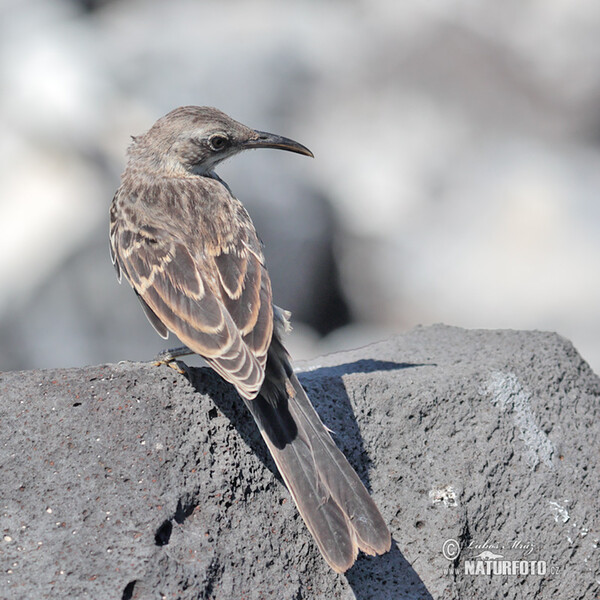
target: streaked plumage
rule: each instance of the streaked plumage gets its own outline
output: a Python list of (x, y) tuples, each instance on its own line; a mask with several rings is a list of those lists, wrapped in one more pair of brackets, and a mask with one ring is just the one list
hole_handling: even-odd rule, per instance
[(313, 156), (306, 148), (291, 140), (249, 129), (216, 109), (204, 107), (182, 107), (158, 120), (146, 134), (136, 137), (129, 151), (129, 162), (111, 206), (110, 221), (111, 256), (120, 280), (123, 275), (134, 289), (150, 322), (163, 338), (171, 331), (192, 351), (202, 356), (222, 377), (234, 385), (252, 413), (301, 514), (330, 566), (341, 573), (352, 565), (359, 549), (373, 555), (388, 551), (391, 543), (389, 531), (372, 499), (322, 423), (293, 372), (288, 355), (280, 340), (288, 325), (285, 312), (272, 305), (271, 285), (258, 237), (248, 213), (213, 170), (219, 162), (247, 148), (274, 147)]

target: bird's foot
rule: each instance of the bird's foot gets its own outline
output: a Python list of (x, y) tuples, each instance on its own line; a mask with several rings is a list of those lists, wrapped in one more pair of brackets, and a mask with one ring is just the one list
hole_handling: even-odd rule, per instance
[(184, 375), (188, 375), (189, 371), (189, 367), (183, 362), (176, 359), (179, 357), (194, 353), (188, 348), (184, 346), (182, 347), (160, 351), (154, 359), (154, 365), (156, 366), (165, 365)]
[(154, 365), (157, 366), (165, 365), (176, 371), (178, 373), (184, 375), (188, 375), (188, 367), (183, 361), (175, 360), (176, 359), (170, 360), (160, 360), (154, 359)]

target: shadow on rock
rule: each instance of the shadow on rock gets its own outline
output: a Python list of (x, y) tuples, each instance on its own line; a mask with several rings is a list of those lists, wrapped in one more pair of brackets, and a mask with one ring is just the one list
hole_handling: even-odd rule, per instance
[(363, 439), (343, 378), (344, 376), (377, 372), (394, 371), (425, 366), (417, 363), (398, 363), (390, 361), (367, 359), (363, 359), (352, 362), (330, 367), (321, 367), (297, 374), (311, 400), (327, 426), (332, 431), (333, 438), (354, 468), (367, 488), (371, 492), (369, 473), (372, 461), (365, 449)]
[[(414, 363), (400, 363), (378, 360), (362, 359), (354, 362), (330, 367), (321, 367), (298, 375), (309, 396), (326, 424), (333, 429), (336, 441), (358, 473), (366, 487), (370, 489), (368, 472), (371, 461), (365, 451), (363, 441), (343, 379), (347, 375), (414, 368), (425, 365)], [(344, 575), (358, 600), (398, 598), (405, 598), (430, 600), (432, 598), (421, 579), (401, 553), (394, 539), (391, 549), (386, 555), (374, 557), (360, 555), (356, 564)], [(190, 368), (188, 372), (191, 383), (199, 393), (210, 395), (215, 404), (237, 430), (244, 441), (282, 484), (282, 479), (252, 417), (232, 386), (223, 393), (223, 386), (215, 385), (220, 378), (210, 368)]]
[(419, 576), (399, 550), (396, 541), (392, 538), (392, 546), (390, 551), (383, 555), (374, 557), (359, 555), (357, 561), (345, 576), (355, 595), (356, 600), (388, 600), (392, 598), (396, 600), (434, 600)]
[[(333, 430), (334, 439), (343, 452), (347, 452), (351, 440), (354, 449), (352, 453), (361, 457), (360, 464), (350, 456), (347, 457), (369, 491), (368, 468), (371, 462), (365, 451), (362, 439), (342, 377), (349, 374), (396, 370), (424, 366), (419, 364), (364, 359), (350, 363), (329, 367), (318, 368), (304, 373), (298, 373), (298, 377), (326, 426)], [(262, 438), (253, 418), (232, 385), (226, 383), (228, 391), (222, 394), (221, 377), (210, 368), (204, 367), (187, 367), (187, 378), (198, 393), (209, 395), (215, 404), (236, 429), (244, 441), (282, 484), (283, 480)], [(336, 431), (343, 432), (343, 437), (336, 435)]]

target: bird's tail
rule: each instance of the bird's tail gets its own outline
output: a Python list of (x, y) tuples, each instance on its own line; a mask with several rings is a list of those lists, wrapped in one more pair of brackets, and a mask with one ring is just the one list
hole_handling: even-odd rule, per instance
[(370, 555), (382, 554), (391, 548), (390, 533), (377, 507), (354, 470), (332, 439), (291, 368), (286, 351), (274, 335), (269, 355), (264, 383), (259, 396), (246, 401), (253, 416), (301, 515), (328, 564), (337, 572), (344, 572), (354, 563), (359, 549)]

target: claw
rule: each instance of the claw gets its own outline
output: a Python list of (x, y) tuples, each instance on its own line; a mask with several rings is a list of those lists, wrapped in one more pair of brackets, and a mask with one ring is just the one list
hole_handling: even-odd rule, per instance
[(176, 359), (170, 356), (162, 356), (168, 353), (162, 352), (155, 357), (153, 364), (156, 366), (160, 366), (165, 365), (171, 368), (180, 374), (185, 375), (189, 372), (187, 370), (188, 368), (184, 362), (176, 360)]
[(157, 366), (166, 365), (179, 373), (183, 375), (188, 375), (189, 369), (187, 365), (181, 361), (176, 360), (178, 356), (184, 356), (194, 353), (186, 347), (178, 347), (178, 348), (163, 350), (157, 354), (154, 360), (154, 365)]
[(162, 361), (158, 360), (154, 361), (154, 365), (157, 366), (166, 365), (180, 374), (185, 375), (188, 373), (186, 364), (180, 361), (174, 359), (169, 361)]

